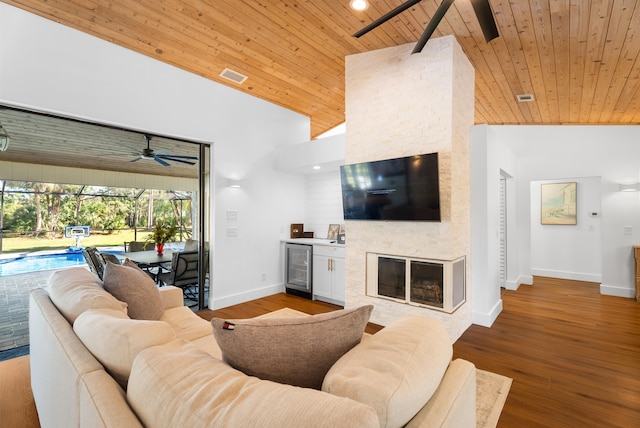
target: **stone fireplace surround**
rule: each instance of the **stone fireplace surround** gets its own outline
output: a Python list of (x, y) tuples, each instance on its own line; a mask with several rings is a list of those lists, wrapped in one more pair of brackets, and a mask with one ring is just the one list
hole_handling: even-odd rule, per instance
[(367, 253), (366, 295), (372, 297), (392, 300), (399, 303), (412, 305), (452, 313), (465, 302), (465, 258), (461, 257), (455, 260), (430, 260), (375, 253)]
[[(439, 154), (441, 222), (346, 221), (346, 272), (345, 303), (347, 307), (371, 304), (375, 307), (371, 317), (372, 322), (387, 325), (406, 314), (417, 314), (441, 319), (454, 342), (471, 325), (470, 236), (470, 172), (469, 143), (474, 114), (474, 70), (453, 35), (430, 40), (422, 53), (411, 55), (412, 44), (403, 45), (346, 57), (346, 164), (363, 162), (435, 152)], [(391, 299), (367, 295), (367, 253), (398, 255), (420, 259), (451, 260), (465, 257), (466, 301), (452, 313), (397, 302)]]

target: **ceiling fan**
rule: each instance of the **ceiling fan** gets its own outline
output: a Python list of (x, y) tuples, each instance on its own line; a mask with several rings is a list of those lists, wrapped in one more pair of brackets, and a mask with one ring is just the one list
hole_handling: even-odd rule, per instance
[[(471, 0), (471, 2), (483, 33), (486, 43), (499, 36), (497, 28), (489, 2), (489, 0)], [(453, 4), (454, 0), (442, 0), (429, 23), (413, 49), (412, 54), (421, 52), (431, 36), (449, 8)], [(379, 18), (352, 35), (358, 38), (409, 8), (423, 0), (409, 0)]]
[(166, 154), (161, 151), (156, 152), (150, 148), (150, 142), (153, 137), (147, 134), (144, 136), (147, 142), (147, 147), (143, 149), (139, 152), (135, 153), (136, 158), (129, 162), (135, 162), (141, 160), (154, 160), (164, 166), (170, 166), (170, 163), (168, 161), (184, 163), (190, 165), (195, 165), (195, 162), (189, 160), (196, 160), (199, 158), (192, 156), (186, 156)]

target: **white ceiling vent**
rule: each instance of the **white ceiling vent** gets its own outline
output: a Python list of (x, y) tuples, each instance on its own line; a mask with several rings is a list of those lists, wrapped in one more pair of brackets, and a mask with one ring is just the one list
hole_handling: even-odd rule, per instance
[(518, 102), (530, 102), (534, 101), (534, 97), (533, 94), (519, 94), (515, 97), (517, 97)]
[(248, 77), (239, 73), (228, 68), (225, 68), (220, 74), (220, 76), (224, 78), (232, 81), (238, 84), (242, 84)]

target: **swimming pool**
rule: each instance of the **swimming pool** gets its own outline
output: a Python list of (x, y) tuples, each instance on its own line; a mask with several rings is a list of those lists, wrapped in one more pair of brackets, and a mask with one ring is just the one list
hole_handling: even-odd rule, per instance
[(39, 253), (23, 255), (19, 257), (0, 260), (0, 276), (6, 276), (45, 270), (64, 268), (69, 267), (86, 265), (82, 252), (63, 252), (65, 253), (41, 254), (37, 254)]

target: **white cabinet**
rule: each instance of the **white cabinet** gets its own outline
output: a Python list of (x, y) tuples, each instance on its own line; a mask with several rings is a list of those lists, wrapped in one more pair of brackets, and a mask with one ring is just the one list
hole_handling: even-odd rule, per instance
[(344, 305), (345, 297), (345, 264), (344, 247), (340, 247), (320, 245), (314, 245), (313, 252), (313, 295), (315, 299), (321, 300), (340, 305)]

